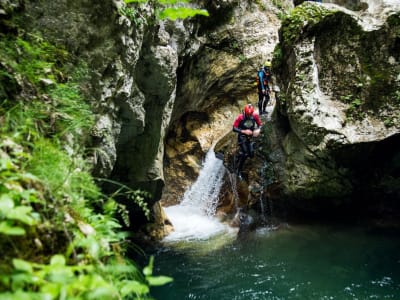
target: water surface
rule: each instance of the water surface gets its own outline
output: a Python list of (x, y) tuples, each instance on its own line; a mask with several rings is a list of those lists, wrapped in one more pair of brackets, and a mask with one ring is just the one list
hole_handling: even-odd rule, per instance
[(366, 230), (362, 228), (330, 226), (297, 226), (289, 225), (277, 230), (260, 229), (238, 239), (234, 234), (217, 235), (209, 239), (165, 242), (165, 246), (155, 251), (155, 273), (174, 277), (174, 282), (162, 287), (152, 288), (152, 295), (158, 300), (179, 299), (307, 299), (400, 299), (400, 240), (396, 234)]

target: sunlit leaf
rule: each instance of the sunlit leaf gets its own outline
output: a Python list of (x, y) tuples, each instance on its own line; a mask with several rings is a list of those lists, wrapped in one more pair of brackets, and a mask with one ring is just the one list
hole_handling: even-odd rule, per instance
[(35, 219), (34, 219), (29, 215), (32, 210), (32, 207), (28, 206), (17, 206), (7, 214), (7, 218), (17, 220), (23, 223), (28, 225), (32, 225), (35, 223)]
[(11, 159), (6, 158), (2, 158), (1, 160), (0, 158), (0, 170), (11, 170), (13, 168), (13, 164), (11, 160)]
[(24, 300), (43, 299), (52, 299), (48, 297), (45, 297), (45, 295), (36, 293), (34, 292), (27, 292), (19, 290), (18, 290), (12, 293), (6, 292), (8, 293), (1, 293), (0, 296), (0, 300)]
[(158, 2), (165, 5), (170, 5), (180, 3), (187, 3), (190, 1), (188, 0), (159, 0)]
[(147, 0), (124, 0), (125, 4), (134, 3), (145, 3), (149, 1)]
[(151, 256), (150, 259), (148, 266), (146, 266), (143, 270), (143, 274), (146, 276), (151, 276), (153, 272), (154, 258), (155, 257)]
[(18, 270), (23, 271), (30, 273), (34, 272), (33, 271), (32, 265), (28, 262), (23, 260), (17, 259), (13, 259), (12, 263), (13, 263), (14, 268)]
[(88, 250), (90, 254), (93, 258), (97, 258), (99, 256), (100, 250), (100, 246), (98, 242), (93, 238), (94, 239), (88, 239), (89, 242), (87, 246), (88, 246)]
[(207, 10), (201, 9), (195, 9), (184, 7), (172, 7), (162, 10), (159, 14), (159, 18), (162, 19), (171, 19), (169, 20), (183, 19), (197, 15), (209, 16), (209, 14)]
[(125, 296), (133, 294), (140, 295), (144, 295), (149, 293), (149, 287), (146, 285), (137, 281), (124, 281), (124, 284), (122, 288), (121, 287), (121, 292), (122, 296)]
[(66, 262), (65, 257), (62, 255), (58, 255), (60, 254), (56, 255), (55, 255), (51, 258), (50, 265), (55, 266), (65, 266)]
[(0, 196), (0, 213), (6, 215), (14, 206), (14, 202), (10, 196), (8, 195), (10, 194), (4, 194)]
[(115, 294), (119, 293), (111, 286), (102, 286), (97, 288), (96, 288), (92, 291), (88, 297), (88, 299), (117, 299)]
[(36, 276), (32, 275), (34, 274), (23, 272), (19, 272), (17, 273), (12, 275), (11, 278), (13, 285), (15, 288), (23, 286), (27, 284), (31, 284), (36, 282), (37, 280)]
[(41, 292), (44, 293), (50, 297), (47, 298), (43, 298), (46, 299), (57, 299), (58, 294), (59, 296), (60, 288), (60, 284), (49, 282), (46, 283), (46, 284), (41, 287)]
[(164, 285), (173, 281), (173, 278), (165, 276), (150, 276), (146, 278), (150, 286), (160, 286)]
[(18, 236), (23, 235), (25, 234), (25, 230), (23, 228), (14, 226), (10, 226), (6, 221), (4, 221), (0, 223), (0, 233), (2, 233), (8, 235), (13, 235)]

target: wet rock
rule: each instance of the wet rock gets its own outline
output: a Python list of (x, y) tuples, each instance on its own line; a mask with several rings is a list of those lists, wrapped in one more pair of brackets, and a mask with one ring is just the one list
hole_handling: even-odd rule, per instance
[[(358, 198), (362, 194), (373, 194), (376, 189), (376, 183), (371, 179), (378, 174), (396, 174), (390, 169), (370, 161), (384, 155), (388, 161), (395, 161), (396, 151), (383, 151), (384, 145), (391, 149), (396, 147), (400, 129), (398, 119), (400, 104), (393, 96), (399, 89), (398, 71), (400, 67), (400, 56), (394, 46), (398, 42), (395, 36), (399, 29), (400, 4), (392, 1), (366, 1), (369, 9), (358, 12), (350, 11), (336, 5), (324, 5), (308, 2), (296, 8), (295, 13), (304, 14), (304, 22), (298, 27), (294, 38), (287, 35), (287, 24), (283, 24), (280, 34), (282, 54), (276, 73), (281, 91), (280, 116), (286, 120), (287, 124), (283, 145), (283, 156), (274, 163), (280, 171), (279, 178), (282, 184), (284, 197), (293, 199), (293, 203), (302, 206), (305, 199), (315, 199), (314, 203), (323, 202), (333, 205), (344, 204), (352, 197)], [(318, 21), (312, 13), (317, 11), (323, 17)]]

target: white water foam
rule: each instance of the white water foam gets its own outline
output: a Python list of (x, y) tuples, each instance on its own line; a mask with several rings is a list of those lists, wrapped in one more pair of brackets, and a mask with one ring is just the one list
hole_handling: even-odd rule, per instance
[(222, 183), (223, 178), (225, 171), (222, 160), (216, 158), (213, 149), (210, 149), (207, 154), (198, 178), (188, 190), (186, 191), (180, 204), (164, 208), (165, 212), (172, 223), (174, 227), (174, 231), (165, 238), (164, 241), (197, 240), (204, 240), (231, 230), (229, 226), (222, 223), (215, 217), (215, 213), (218, 202), (218, 197)]

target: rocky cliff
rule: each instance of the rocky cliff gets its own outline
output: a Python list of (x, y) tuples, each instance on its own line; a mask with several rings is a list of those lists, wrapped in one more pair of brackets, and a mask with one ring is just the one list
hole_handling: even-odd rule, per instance
[[(86, 87), (86, 92), (97, 116), (97, 122), (92, 130), (93, 172), (95, 176), (122, 183), (131, 188), (149, 191), (152, 196), (147, 200), (151, 206), (159, 200), (165, 183), (176, 182), (179, 186), (178, 190), (183, 190), (196, 175), (204, 152), (230, 128), (234, 115), (240, 109), (237, 103), (254, 96), (253, 74), (263, 61), (270, 56), (278, 38), (277, 31), (280, 24), (277, 15), (281, 10), (268, 1), (251, 2), (233, 1), (199, 1), (195, 6), (205, 8), (210, 12), (210, 18), (198, 17), (192, 19), (171, 21), (156, 19), (155, 8), (151, 3), (125, 5), (122, 1), (104, 1), (96, 3), (87, 0), (50, 2), (44, 1), (16, 1), (2, 1), (2, 16), (7, 18), (17, 12), (22, 19), (25, 32), (36, 33), (54, 44), (64, 47), (73, 55), (85, 61), (90, 71), (90, 80)], [(164, 197), (176, 201), (180, 194), (165, 188)], [(144, 222), (144, 215), (132, 217), (132, 223), (138, 225)], [(117, 188), (113, 183), (103, 185), (106, 192)], [(166, 154), (163, 145), (167, 141), (167, 148)], [(165, 169), (168, 176), (164, 176)]]
[[(260, 189), (267, 188), (266, 194), (277, 203), (288, 199), (296, 207), (340, 201), (348, 201), (355, 195), (364, 195), (370, 192), (398, 197), (399, 89), (399, 8), (396, 1), (360, 1), (354, 6), (344, 3), (351, 10), (332, 4), (304, 3), (298, 6), (284, 22), (280, 33), (281, 20), (277, 17), (293, 6), (292, 1), (281, 1), (278, 8), (275, 1), (198, 1), (194, 6), (208, 9), (210, 17), (199, 16), (191, 19), (171, 21), (156, 19), (154, 6), (145, 3), (127, 6), (120, 0), (95, 2), (85, 0), (69, 1), (13, 1), (1, 1), (2, 20), (18, 11), (24, 21), (24, 31), (39, 33), (52, 42), (66, 47), (72, 54), (86, 61), (91, 72), (87, 92), (98, 119), (92, 133), (94, 175), (124, 184), (131, 188), (149, 191), (152, 196), (146, 201), (155, 206), (153, 220), (160, 220), (159, 227), (163, 226), (158, 199), (168, 203), (176, 203), (187, 186), (196, 178), (204, 153), (231, 129), (233, 120), (245, 102), (256, 103), (257, 99), (254, 83), (254, 73), (267, 58), (273, 58), (275, 75), (281, 91), (276, 115), (265, 128), (259, 159), (252, 162), (263, 164), (263, 172), (254, 164), (254, 182), (249, 183), (254, 203), (258, 198)], [(132, 216), (132, 225), (140, 225), (146, 221), (140, 213)], [(110, 192), (117, 187), (110, 183), (103, 187)]]
[(277, 50), (275, 65), (276, 74), (282, 92), (278, 117), (288, 125), (283, 133), (282, 158), (275, 166), (281, 171), (282, 197), (291, 198), (291, 204), (302, 209), (311, 209), (336, 206), (352, 203), (359, 208), (371, 205), (376, 209), (381, 204), (380, 208), (393, 205), (393, 199), (399, 198), (399, 165), (400, 101), (399, 94), (400, 82), (399, 78), (400, 64), (399, 48), (400, 16), (399, 4), (392, 1), (377, 1), (369, 3), (364, 3), (367, 9), (356, 12), (331, 4), (320, 5), (310, 2), (305, 2), (291, 13), (291, 17), (285, 20), (280, 31), (280, 46)]

